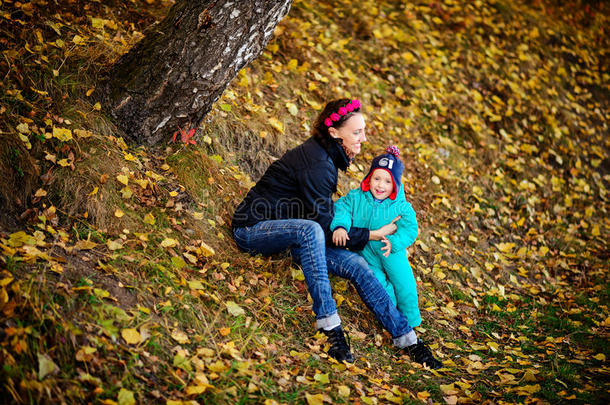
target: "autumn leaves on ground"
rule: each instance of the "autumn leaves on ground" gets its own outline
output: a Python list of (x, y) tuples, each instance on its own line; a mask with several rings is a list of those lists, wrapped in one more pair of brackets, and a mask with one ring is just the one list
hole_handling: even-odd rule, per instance
[[(165, 14), (170, 1), (141, 0), (97, 2), (0, 1), (1, 59), (0, 151), (2, 218), (0, 233), (0, 324), (2, 397), (16, 403), (173, 404), (255, 402), (278, 403), (507, 403), (556, 402), (605, 403), (609, 399), (608, 221), (610, 81), (608, 4), (603, 2), (515, 1), (295, 1), (263, 55), (238, 75), (190, 143), (188, 134), (153, 150), (126, 144), (91, 95), (101, 73), (142, 37), (141, 31)], [(325, 339), (316, 333), (301, 270), (286, 257), (254, 258), (238, 252), (228, 232), (232, 210), (269, 163), (307, 137), (310, 122), (325, 101), (340, 94), (363, 100), (370, 140), (347, 173), (341, 175), (341, 194), (358, 184), (372, 157), (392, 142), (404, 151), (406, 195), (418, 213), (421, 234), (409, 253), (419, 284), (423, 324), (418, 330), (445, 365), (438, 372), (424, 369), (391, 348), (391, 340), (345, 281), (332, 279), (334, 293), (357, 360), (354, 365), (338, 364), (327, 357)]]

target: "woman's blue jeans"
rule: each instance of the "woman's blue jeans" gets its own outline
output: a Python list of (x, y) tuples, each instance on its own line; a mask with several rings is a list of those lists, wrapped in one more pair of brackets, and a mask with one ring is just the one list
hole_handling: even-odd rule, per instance
[(339, 319), (328, 276), (329, 273), (349, 280), (354, 286), (365, 304), (376, 316), (383, 326), (394, 338), (394, 343), (402, 348), (401, 338), (412, 330), (407, 320), (398, 310), (364, 259), (356, 253), (340, 248), (326, 247), (324, 231), (316, 221), (297, 219), (286, 220), (266, 220), (252, 226), (235, 228), (233, 234), (239, 248), (251, 254), (269, 255), (290, 249), (293, 257), (301, 265), (309, 292), (313, 301), (313, 310), (316, 315), (318, 329), (327, 323), (331, 324)]

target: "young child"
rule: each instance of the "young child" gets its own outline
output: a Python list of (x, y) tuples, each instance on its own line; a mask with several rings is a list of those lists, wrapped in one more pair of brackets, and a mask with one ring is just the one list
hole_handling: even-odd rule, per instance
[(406, 254), (406, 248), (414, 243), (418, 233), (418, 226), (415, 213), (410, 203), (406, 201), (401, 181), (401, 177), (404, 167), (399, 157), (399, 149), (395, 146), (389, 146), (385, 153), (373, 159), (370, 170), (358, 189), (351, 190), (347, 195), (339, 199), (335, 205), (335, 215), (330, 227), (333, 232), (333, 242), (338, 246), (344, 246), (348, 238), (347, 233), (353, 227), (376, 229), (391, 222), (396, 222), (397, 232), (380, 241), (369, 241), (364, 249), (360, 252), (399, 310), (407, 319), (411, 327), (418, 327), (421, 323), (415, 279)]

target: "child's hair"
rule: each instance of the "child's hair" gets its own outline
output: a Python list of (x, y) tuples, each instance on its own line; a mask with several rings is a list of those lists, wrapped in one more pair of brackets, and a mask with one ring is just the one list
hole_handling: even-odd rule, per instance
[[(361, 106), (359, 101), (346, 98), (342, 98), (328, 102), (325, 107), (316, 118), (312, 130), (312, 136), (320, 142), (323, 146), (327, 147), (333, 139), (329, 132), (329, 127), (341, 128), (348, 119), (355, 114), (360, 112)], [(339, 110), (348, 106), (348, 103), (351, 107), (351, 111), (341, 110), (346, 114), (340, 114)], [(331, 121), (331, 125), (326, 125), (330, 122), (327, 119)]]

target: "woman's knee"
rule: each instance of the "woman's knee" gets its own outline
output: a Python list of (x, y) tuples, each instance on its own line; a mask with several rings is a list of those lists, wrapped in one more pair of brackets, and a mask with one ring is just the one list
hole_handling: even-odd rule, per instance
[(310, 241), (320, 243), (325, 243), (325, 237), (324, 232), (320, 224), (314, 221), (308, 220), (302, 220), (302, 236), (305, 240), (303, 241)]
[(359, 280), (364, 280), (372, 278), (376, 278), (374, 272), (371, 268), (366, 260), (360, 255), (354, 254), (349, 260), (347, 264), (351, 271), (349, 272), (352, 276), (353, 281)]

